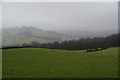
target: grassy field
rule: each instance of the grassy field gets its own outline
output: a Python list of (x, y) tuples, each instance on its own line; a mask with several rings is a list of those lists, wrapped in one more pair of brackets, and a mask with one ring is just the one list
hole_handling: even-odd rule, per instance
[(118, 48), (110, 48), (102, 51), (94, 52), (75, 51), (57, 50), (50, 49), (34, 48), (22, 48), (20, 49), (9, 49), (3, 50), (3, 72), (3, 78), (117, 78), (118, 76)]
[(0, 50), (0, 80), (2, 77), (2, 50)]

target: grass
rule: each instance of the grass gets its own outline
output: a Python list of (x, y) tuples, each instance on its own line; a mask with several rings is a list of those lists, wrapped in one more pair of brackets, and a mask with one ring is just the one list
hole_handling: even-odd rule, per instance
[(0, 80), (2, 77), (2, 50), (0, 50)]
[(3, 72), (2, 74), (3, 78), (118, 78), (118, 51), (117, 49), (119, 48), (111, 48), (104, 50), (96, 52), (92, 52), (76, 51), (58, 50), (49, 49), (35, 48), (23, 48), (19, 49), (9, 49), (3, 50)]

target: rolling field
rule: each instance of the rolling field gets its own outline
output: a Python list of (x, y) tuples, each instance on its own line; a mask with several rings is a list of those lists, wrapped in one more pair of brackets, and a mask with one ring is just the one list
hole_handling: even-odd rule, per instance
[(51, 49), (33, 48), (22, 48), (20, 49), (9, 49), (3, 50), (2, 56), (3, 60), (3, 66), (2, 64), (3, 69), (3, 73), (2, 74), (3, 78), (118, 78), (118, 48), (110, 48), (102, 51), (94, 52), (85, 52), (81, 50), (82, 51), (76, 51), (58, 50)]

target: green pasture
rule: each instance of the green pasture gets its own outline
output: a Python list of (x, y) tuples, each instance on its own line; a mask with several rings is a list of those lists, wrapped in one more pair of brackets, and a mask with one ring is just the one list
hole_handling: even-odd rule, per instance
[(57, 50), (52, 49), (36, 48), (20, 48), (16, 49), (4, 49), (2, 52), (2, 58), (3, 62), (2, 66), (3, 70), (2, 75), (3, 78), (118, 78), (118, 48), (110, 48), (105, 50), (94, 52), (85, 52), (84, 50), (78, 51)]

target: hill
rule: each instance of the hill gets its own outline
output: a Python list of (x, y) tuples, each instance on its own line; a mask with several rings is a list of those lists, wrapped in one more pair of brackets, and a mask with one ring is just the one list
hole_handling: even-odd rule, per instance
[(64, 30), (62, 31), (56, 31), (59, 33), (70, 36), (76, 39), (85, 38), (89, 38), (87, 37), (91, 38), (98, 37), (102, 37), (109, 36), (109, 35), (118, 33), (118, 31), (112, 30), (107, 31), (109, 30), (105, 31), (107, 30), (101, 30), (103, 31), (99, 30), (95, 31), (97, 30), (90, 31), (92, 30)]
[(4, 49), (2, 55), (3, 65), (3, 74), (2, 72), (3, 78), (118, 78), (118, 48), (111, 48), (104, 50), (96, 52), (84, 52), (83, 50), (79, 51), (75, 51), (59, 50), (50, 49), (38, 48), (23, 48), (19, 49)]
[(71, 39), (70, 37), (57, 33), (53, 31), (49, 31), (43, 30), (37, 28), (31, 27), (17, 27), (15, 28), (3, 28), (2, 31), (2, 36), (3, 46), (8, 46), (21, 44), (26, 43), (31, 43), (32, 41), (36, 41), (40, 43), (44, 43), (58, 41), (62, 41)]

